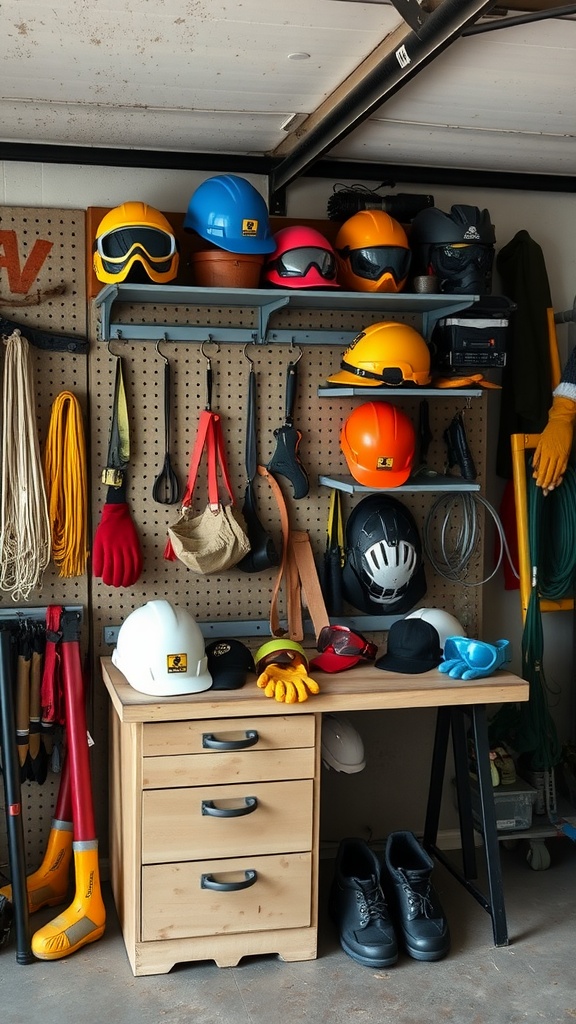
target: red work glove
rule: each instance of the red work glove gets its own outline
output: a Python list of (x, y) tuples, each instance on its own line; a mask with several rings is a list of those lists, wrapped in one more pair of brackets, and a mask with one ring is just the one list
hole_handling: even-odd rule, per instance
[(92, 561), (94, 577), (101, 578), (107, 586), (120, 587), (131, 587), (138, 579), (142, 571), (143, 559), (140, 541), (125, 496), (125, 481), (120, 488), (109, 487), (106, 502), (103, 507), (100, 522), (96, 530), (93, 543)]

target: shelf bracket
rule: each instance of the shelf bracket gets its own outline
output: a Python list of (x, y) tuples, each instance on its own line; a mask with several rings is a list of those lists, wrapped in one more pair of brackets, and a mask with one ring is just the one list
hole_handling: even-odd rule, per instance
[(269, 302), (267, 302), (258, 307), (258, 334), (255, 340), (257, 344), (265, 344), (268, 334), (268, 327), (270, 319), (273, 313), (280, 309), (285, 308), (289, 303), (291, 299), (287, 296), (281, 296)]

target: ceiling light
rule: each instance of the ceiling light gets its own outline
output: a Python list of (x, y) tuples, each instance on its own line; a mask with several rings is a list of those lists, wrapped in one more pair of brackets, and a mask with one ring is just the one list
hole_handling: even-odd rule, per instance
[(311, 55), (306, 52), (295, 52), (289, 54), (288, 57), (289, 60), (305, 60), (309, 59)]

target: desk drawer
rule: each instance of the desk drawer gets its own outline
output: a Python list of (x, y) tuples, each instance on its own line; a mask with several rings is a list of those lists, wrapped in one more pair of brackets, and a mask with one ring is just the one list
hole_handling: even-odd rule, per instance
[(315, 752), (313, 746), (289, 750), (252, 750), (233, 752), (215, 752), (209, 755), (201, 754), (149, 757), (143, 759), (142, 783), (144, 790), (204, 785), (216, 785), (223, 782), (242, 783), (261, 780), (279, 781), (314, 777)]
[[(143, 727), (142, 753), (144, 757), (190, 754), (206, 755), (223, 753), (205, 745), (207, 736), (214, 738), (206, 741), (244, 743), (243, 752), (279, 749), (289, 749), (315, 746), (315, 716), (311, 715), (262, 717), (145, 723)], [(247, 733), (258, 733), (255, 744)]]
[(293, 782), (263, 783), (170, 790), (149, 790), (143, 793), (142, 816), (142, 863), (159, 863), (225, 855), (261, 854), (304, 851), (312, 849), (313, 795), (313, 780), (299, 780)]
[[(150, 865), (142, 868), (142, 941), (163, 940), (206, 935), (230, 934), (309, 926), (311, 921), (312, 883), (312, 857), (310, 852), (292, 855), (211, 860), (163, 865)], [(230, 884), (243, 887), (230, 891), (219, 891), (204, 886), (215, 884)], [(203, 883), (202, 876), (208, 876), (208, 881)]]

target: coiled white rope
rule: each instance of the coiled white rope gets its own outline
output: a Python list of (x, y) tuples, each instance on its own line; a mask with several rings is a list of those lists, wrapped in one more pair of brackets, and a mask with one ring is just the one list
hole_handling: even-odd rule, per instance
[(3, 392), (2, 442), (1, 446), (2, 468), (0, 507), (0, 589), (10, 592), (14, 601), (26, 601), (34, 589), (40, 585), (43, 574), (50, 560), (51, 548), (50, 526), (35, 412), (35, 400), (32, 369), (28, 341), (17, 331), (4, 340), (5, 354)]

